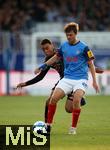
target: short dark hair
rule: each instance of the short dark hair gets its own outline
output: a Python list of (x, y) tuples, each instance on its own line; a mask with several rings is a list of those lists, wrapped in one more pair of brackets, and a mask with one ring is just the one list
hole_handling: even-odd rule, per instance
[(41, 42), (41, 45), (48, 44), (46, 43), (52, 44), (51, 40), (47, 39), (43, 39)]
[(73, 22), (66, 24), (64, 28), (64, 32), (67, 33), (73, 31), (76, 35), (79, 30), (79, 25), (77, 23)]

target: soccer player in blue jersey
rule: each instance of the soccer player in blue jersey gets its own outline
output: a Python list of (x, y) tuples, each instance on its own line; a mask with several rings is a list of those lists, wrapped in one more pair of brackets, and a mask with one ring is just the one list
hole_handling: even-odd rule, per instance
[(55, 89), (51, 97), (50, 102), (48, 106), (48, 118), (47, 122), (48, 128), (48, 132), (49, 132), (53, 119), (54, 115), (56, 110), (57, 102), (61, 99), (66, 95), (72, 91), (73, 91), (73, 95), (74, 99), (73, 104), (72, 119), (72, 123), (69, 132), (69, 134), (76, 134), (76, 131), (77, 125), (81, 110), (80, 103), (81, 99), (84, 95), (86, 91), (88, 84), (87, 86), (88, 76), (88, 72), (89, 68), (92, 76), (93, 83), (93, 86), (97, 93), (98, 91), (99, 93), (99, 88), (96, 80), (95, 69), (93, 60), (94, 58), (94, 56), (92, 52), (86, 44), (81, 41), (77, 39), (77, 35), (79, 28), (77, 23), (71, 22), (64, 27), (64, 31), (66, 35), (67, 39), (67, 41), (63, 43), (57, 53), (52, 58), (35, 70), (35, 73), (37, 73), (41, 71), (41, 70), (45, 70), (45, 68), (49, 65), (53, 64), (53, 63), (58, 61), (61, 58), (63, 58), (64, 64), (64, 77), (60, 80)]

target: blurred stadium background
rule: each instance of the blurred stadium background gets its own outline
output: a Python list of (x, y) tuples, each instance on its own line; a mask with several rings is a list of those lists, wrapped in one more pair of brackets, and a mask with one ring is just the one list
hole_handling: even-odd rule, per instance
[[(0, 95), (10, 94), (14, 95), (18, 94), (40, 95), (48, 95), (51, 89), (59, 78), (58, 74), (54, 70), (50, 70), (46, 77), (42, 81), (37, 84), (30, 87), (25, 87), (19, 94), (13, 89), (19, 82), (25, 81), (34, 77), (34, 69), (43, 63), (44, 55), (41, 50), (40, 46), (40, 42), (43, 38), (47, 38), (51, 39), (56, 47), (59, 47), (60, 43), (64, 41), (66, 38), (63, 32), (64, 25), (68, 22), (74, 21), (78, 23), (80, 27), (80, 32), (78, 36), (82, 40), (86, 42), (93, 51), (95, 55), (95, 65), (104, 69), (106, 71), (102, 74), (97, 76), (101, 89), (101, 94), (109, 95), (110, 93), (110, 46), (110, 0), (74, 0), (57, 0), (53, 1), (49, 0), (33, 0), (0, 0)], [(87, 94), (96, 94), (91, 86), (91, 80), (89, 80), (89, 88)]]

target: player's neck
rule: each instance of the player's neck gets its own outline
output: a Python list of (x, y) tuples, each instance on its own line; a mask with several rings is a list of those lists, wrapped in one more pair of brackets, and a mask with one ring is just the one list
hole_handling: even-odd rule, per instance
[(80, 40), (76, 39), (75, 40), (68, 44), (73, 45), (74, 45), (78, 43), (79, 41)]

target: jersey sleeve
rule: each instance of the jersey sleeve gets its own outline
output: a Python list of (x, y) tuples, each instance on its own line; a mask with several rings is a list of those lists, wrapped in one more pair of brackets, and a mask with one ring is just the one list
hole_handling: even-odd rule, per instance
[(41, 72), (41, 73), (34, 78), (30, 80), (29, 79), (26, 83), (25, 81), (26, 85), (26, 86), (34, 84), (42, 80), (45, 76), (50, 68), (49, 66), (48, 68), (42, 71)]
[(88, 46), (87, 45), (84, 49), (84, 56), (86, 57), (87, 61), (95, 59), (93, 52), (90, 50)]

